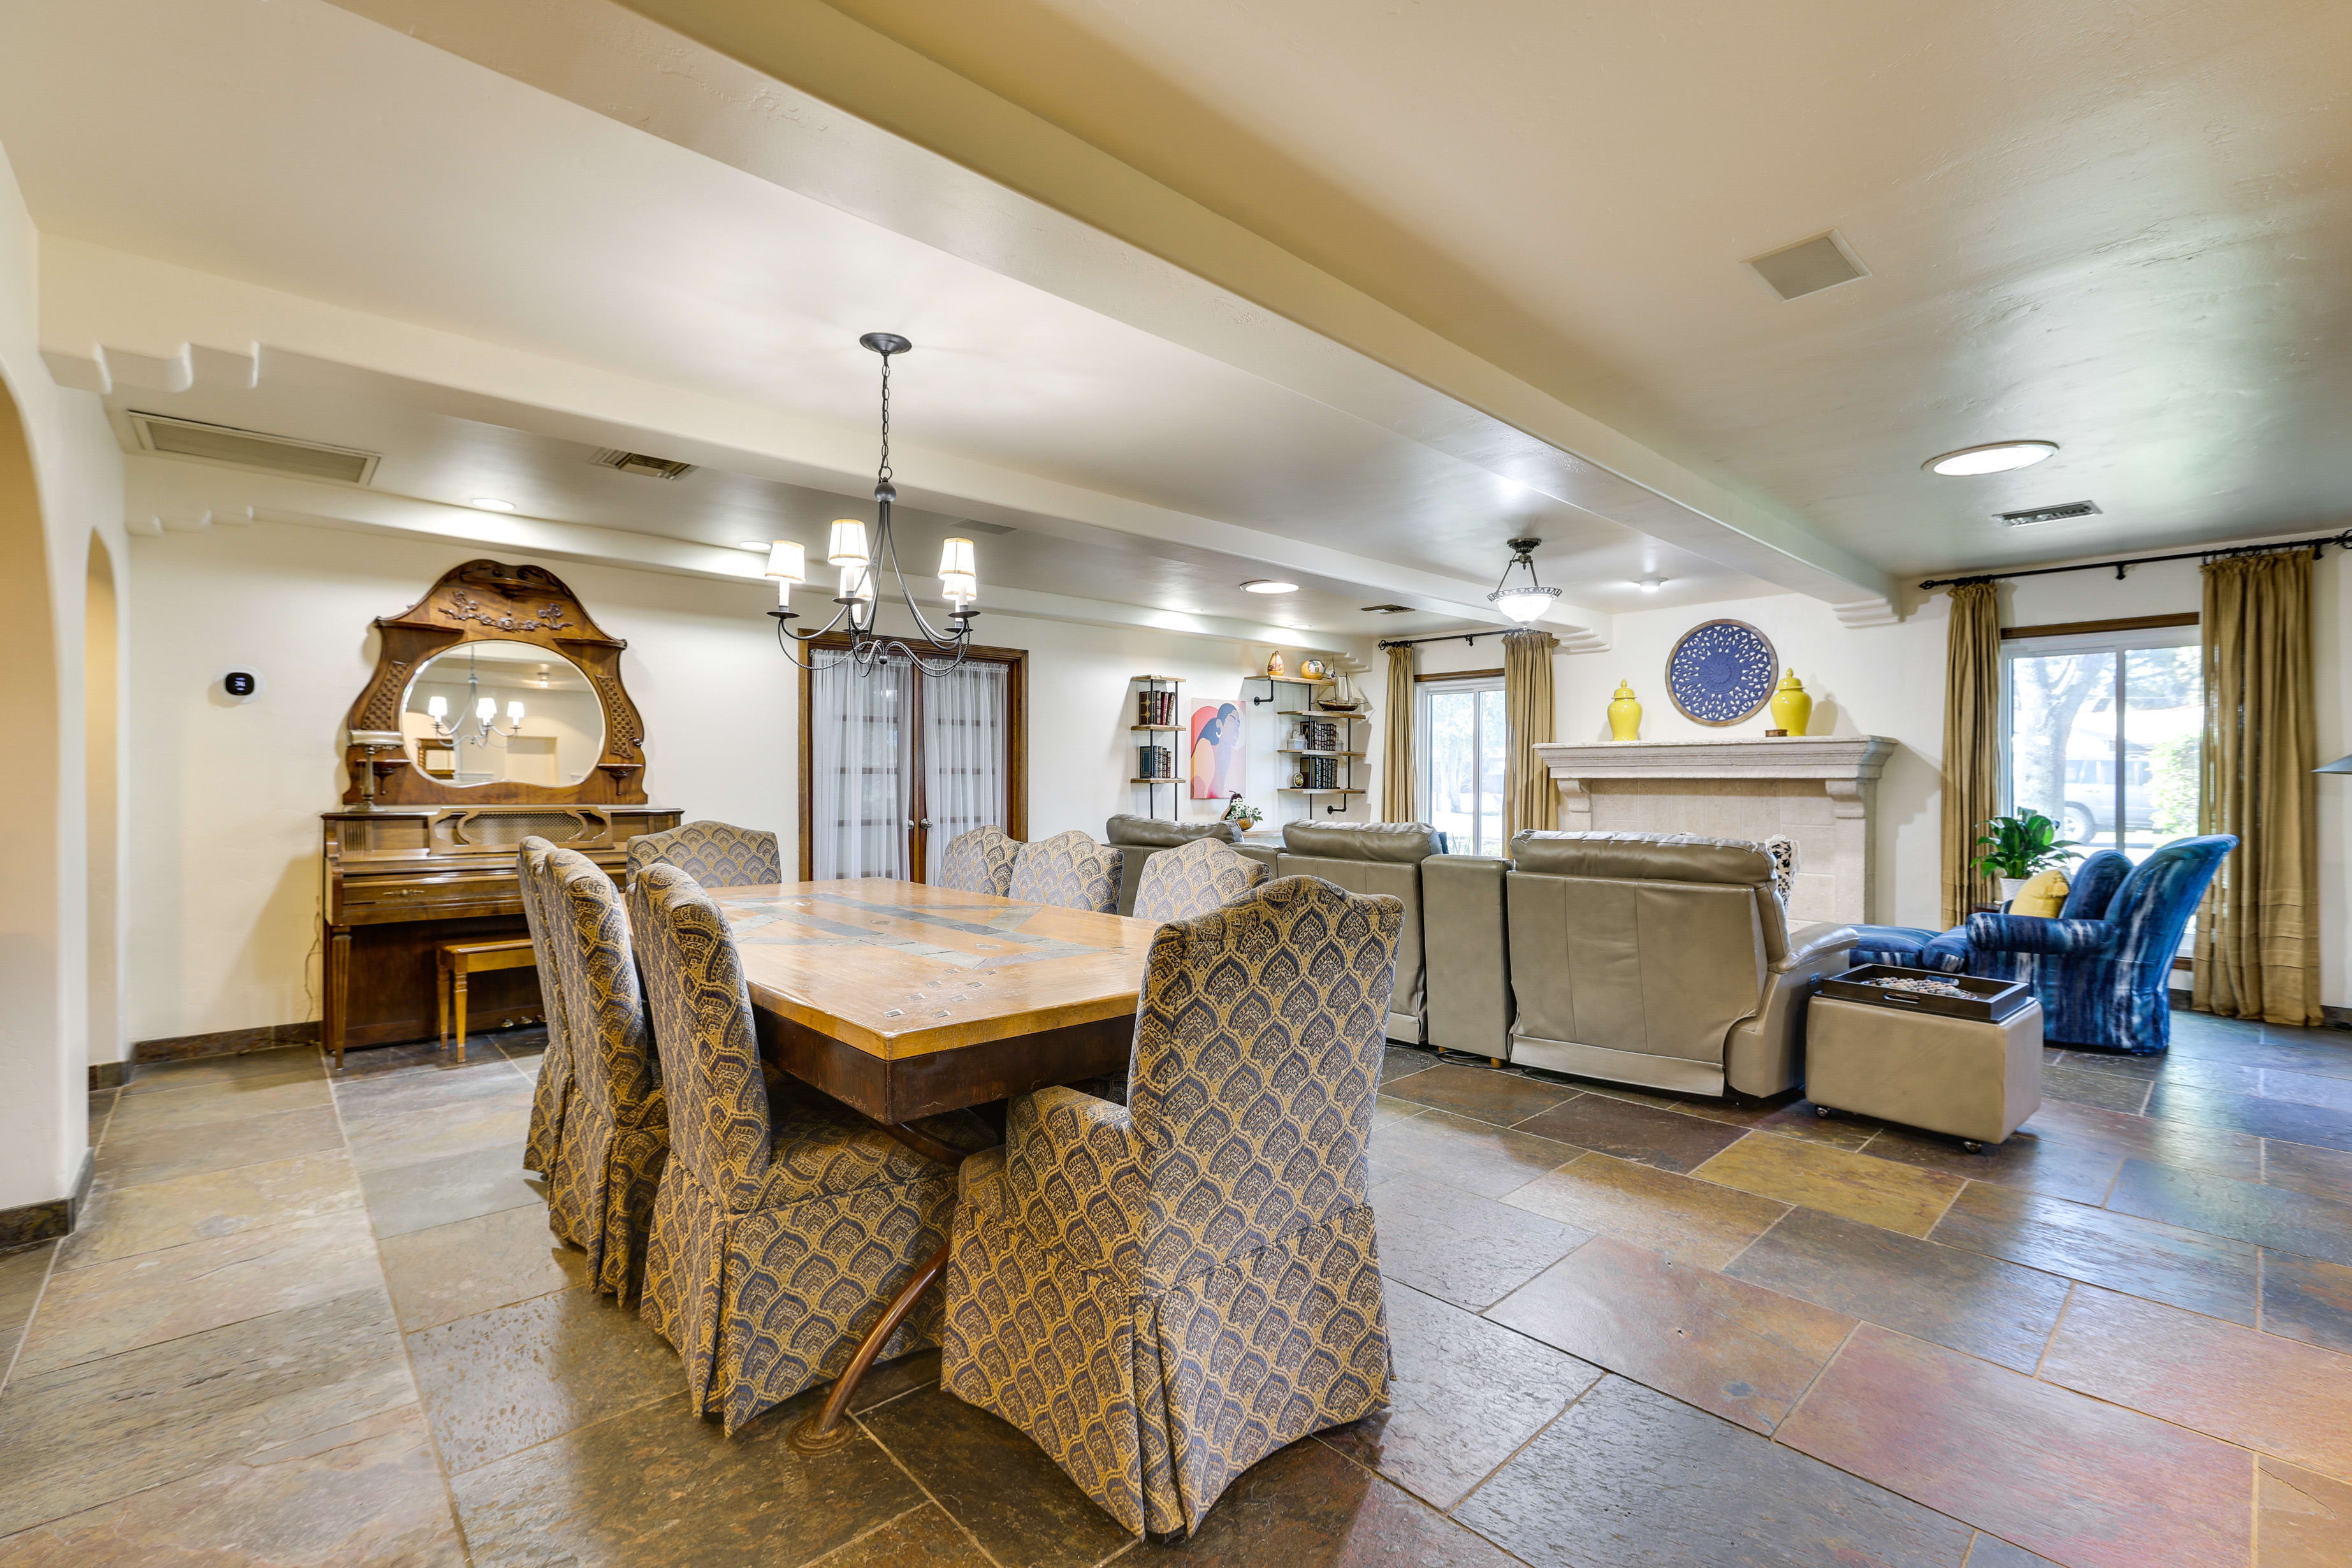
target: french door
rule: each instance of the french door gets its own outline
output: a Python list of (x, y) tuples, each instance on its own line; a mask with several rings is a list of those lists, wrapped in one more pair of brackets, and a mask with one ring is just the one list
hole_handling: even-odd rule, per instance
[(1016, 838), (1026, 836), (1025, 651), (974, 647), (957, 668), (931, 677), (905, 658), (885, 658), (863, 669), (827, 641), (811, 648), (818, 667), (802, 677), (801, 876), (804, 880), (866, 877), (929, 882), (948, 843), (962, 833), (993, 823)]

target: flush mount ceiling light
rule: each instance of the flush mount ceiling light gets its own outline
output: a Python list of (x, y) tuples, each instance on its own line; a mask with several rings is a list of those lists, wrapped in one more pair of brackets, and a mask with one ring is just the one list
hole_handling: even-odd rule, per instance
[(1951, 451), (1928, 459), (1921, 467), (1937, 474), (1948, 476), (1971, 476), (2011, 471), (2037, 464), (2058, 453), (2057, 444), (2041, 439), (1990, 443)]
[[(1486, 596), (1499, 611), (1516, 622), (1528, 625), (1541, 618), (1559, 595), (1559, 588), (1542, 586), (1538, 581), (1530, 552), (1543, 542), (1535, 538), (1520, 538), (1507, 542), (1514, 556), (1504, 570), (1496, 589)], [(1523, 572), (1523, 580), (1515, 582), (1513, 573)]]
[[(909, 660), (926, 675), (940, 675), (962, 664), (969, 646), (978, 589), (975, 549), (969, 538), (945, 538), (938, 573), (942, 595), (951, 606), (945, 629), (933, 626), (915, 601), (896, 559), (892, 511), (896, 492), (889, 453), (890, 357), (911, 351), (911, 342), (896, 333), (872, 332), (859, 338), (859, 345), (880, 356), (880, 454), (874, 490), (877, 515), (871, 544), (862, 520), (835, 520), (831, 526), (826, 562), (838, 569), (835, 614), (821, 627), (803, 633), (788, 626), (798, 615), (788, 606), (791, 587), (808, 582), (805, 548), (793, 541), (773, 541), (765, 574), (779, 584), (779, 607), (767, 613), (776, 618), (779, 640), (788, 658), (803, 668), (831, 668), (840, 660), (818, 667), (814, 647), (805, 658), (793, 652), (793, 645), (812, 643), (842, 626), (850, 643), (841, 657), (854, 661), (862, 674), (890, 658)], [(886, 565), (892, 571), (900, 600), (920, 636), (908, 639), (882, 636), (875, 630), (879, 571)]]
[(773, 542), (767, 540), (747, 540), (739, 542), (735, 548), (761, 552), (770, 552)]
[(1244, 591), (1260, 595), (1285, 595), (1298, 592), (1298, 584), (1279, 580), (1251, 580), (1239, 584)]
[(1669, 579), (1663, 576), (1653, 575), (1638, 580), (1637, 585), (1643, 594), (1655, 594)]
[(485, 497), (470, 498), (468, 504), (477, 509), (500, 512), (512, 512), (517, 510), (516, 503), (498, 498)]

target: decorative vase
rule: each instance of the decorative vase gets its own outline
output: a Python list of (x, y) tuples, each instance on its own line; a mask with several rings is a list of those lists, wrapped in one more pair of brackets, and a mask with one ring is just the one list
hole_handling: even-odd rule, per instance
[(1607, 712), (1612, 740), (1622, 742), (1637, 740), (1643, 710), (1627, 682), (1622, 680), (1613, 700), (1608, 706)]
[(2016, 899), (2030, 879), (2004, 877), (1998, 879), (2001, 903), (2005, 906)]
[(1776, 727), (1784, 731), (1791, 737), (1804, 736), (1814, 701), (1792, 670), (1789, 670), (1783, 678), (1770, 700), (1769, 707)]
[(1286, 664), (1279, 648), (1272, 652), (1267, 662), (1266, 670), (1267, 677), (1273, 679), (1284, 679), (1286, 674)]

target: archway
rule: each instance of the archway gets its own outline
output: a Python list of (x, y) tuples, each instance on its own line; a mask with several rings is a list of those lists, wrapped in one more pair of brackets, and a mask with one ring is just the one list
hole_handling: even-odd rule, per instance
[(87, 903), (87, 1063), (116, 1068), (98, 1077), (110, 1080), (118, 1075), (124, 1054), (122, 928), (119, 879), (122, 864), (119, 626), (113, 557), (101, 537), (93, 531), (89, 539), (84, 622), (85, 847)]

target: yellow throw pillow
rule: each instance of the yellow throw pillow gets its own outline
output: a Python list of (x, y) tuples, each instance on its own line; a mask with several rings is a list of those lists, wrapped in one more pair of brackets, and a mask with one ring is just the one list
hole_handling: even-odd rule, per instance
[(2053, 868), (2040, 872), (2026, 882), (2011, 903), (2009, 913), (2052, 918), (2059, 915), (2071, 890), (2071, 884), (2063, 869)]

